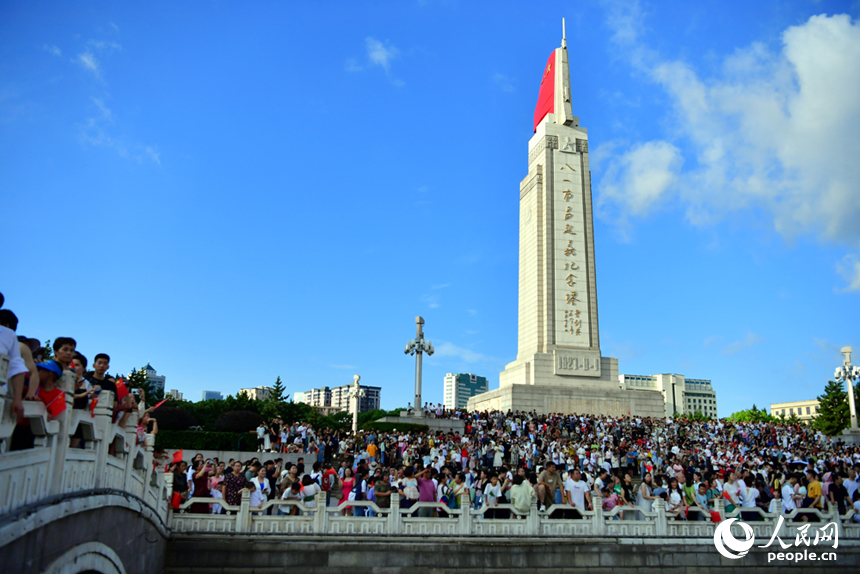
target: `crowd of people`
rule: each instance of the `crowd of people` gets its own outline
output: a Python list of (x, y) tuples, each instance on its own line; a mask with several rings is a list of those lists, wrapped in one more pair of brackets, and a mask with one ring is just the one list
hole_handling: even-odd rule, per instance
[[(424, 404), (425, 416), (463, 420), (463, 432), (366, 431), (355, 434), (333, 429), (317, 429), (305, 422), (288, 423), (278, 418), (257, 427), (259, 457), (244, 461), (221, 461), (197, 455), (190, 462), (171, 460), (162, 448), (156, 449), (155, 462), (173, 473), (174, 507), (191, 497), (210, 497), (237, 506), (244, 490), (250, 491), (251, 505), (257, 509), (271, 499), (295, 500), (312, 507), (317, 493), (325, 492), (326, 504), (342, 514), (361, 515), (375, 512), (366, 506), (350, 506), (351, 501), (371, 500), (381, 509), (389, 508), (392, 492), (399, 494), (402, 509), (420, 502), (437, 503), (437, 509), (421, 505), (415, 509), (422, 516), (445, 515), (445, 508), (458, 509), (467, 494), (470, 507), (485, 508), (484, 518), (526, 515), (533, 501), (553, 516), (575, 518), (599, 504), (616, 519), (647, 517), (658, 497), (665, 500), (667, 514), (678, 519), (712, 519), (716, 500), (724, 500), (726, 512), (739, 510), (744, 520), (760, 520), (762, 512), (773, 512), (779, 500), (784, 513), (799, 509), (796, 520), (818, 521), (817, 512), (832, 508), (860, 523), (860, 448), (829, 439), (805, 425), (653, 418), (511, 412), (472, 412)], [(18, 318), (11, 310), (0, 308), (0, 353), (9, 355), (8, 385), (0, 393), (10, 397), (17, 422), (8, 450), (32, 448), (35, 438), (24, 415), (23, 401), (40, 401), (54, 420), (67, 415), (65, 395), (59, 383), (67, 369), (75, 374), (72, 409), (94, 409), (102, 392), (111, 391), (112, 419), (124, 427), (132, 412), (139, 411), (138, 442), (159, 431), (142, 389), (129, 389), (108, 374), (110, 358), (106, 353), (95, 354), (92, 368), (73, 337), (55, 338), (50, 359), (38, 340), (16, 335)], [(223, 507), (215, 501), (193, 503), (191, 513), (221, 512)], [(308, 458), (293, 465), (276, 455), (295, 452)], [(72, 447), (86, 446), (80, 429), (69, 439)], [(297, 514), (299, 506), (282, 504), (280, 511)]]
[[(362, 506), (350, 507), (349, 501), (370, 500), (383, 510), (390, 507), (390, 494), (399, 493), (401, 509), (419, 502), (437, 503), (437, 509), (421, 506), (416, 513), (424, 516), (445, 515), (445, 508), (459, 508), (467, 493), (470, 507), (486, 509), (482, 516), (492, 518), (526, 515), (533, 500), (553, 517), (578, 518), (598, 504), (616, 520), (648, 518), (655, 500), (663, 498), (668, 516), (681, 520), (714, 520), (715, 500), (723, 500), (726, 512), (738, 510), (745, 521), (761, 520), (763, 512), (773, 512), (779, 499), (784, 513), (799, 509), (796, 521), (818, 521), (820, 512), (834, 508), (860, 523), (860, 448), (831, 440), (804, 425), (736, 423), (724, 419), (705, 422), (652, 418), (522, 413), (449, 411), (440, 406), (424, 412), (429, 416), (463, 420), (464, 432), (447, 433), (315, 430), (309, 423), (262, 422), (257, 429), (261, 456), (243, 462), (196, 459), (173, 466), (175, 490), (182, 499), (199, 495), (225, 499), (228, 504), (239, 504), (243, 488), (251, 492), (252, 507), (258, 508), (271, 499), (300, 500), (309, 506), (318, 492), (325, 492), (327, 504), (343, 514), (363, 515), (374, 511)], [(278, 454), (295, 451), (305, 456), (297, 465), (286, 462)], [(219, 512), (220, 505), (194, 505), (191, 512)], [(280, 506), (295, 514), (298, 506)]]
[[(15, 429), (9, 441), (8, 450), (21, 450), (34, 447), (35, 437), (30, 427), (30, 420), (24, 417), (24, 401), (40, 401), (51, 419), (60, 420), (67, 415), (66, 397), (60, 383), (66, 370), (73, 372), (75, 377), (72, 409), (88, 409), (92, 413), (102, 391), (111, 391), (111, 404), (107, 405), (112, 411), (113, 420), (125, 428), (132, 411), (140, 414), (136, 437), (142, 443), (146, 434), (158, 433), (157, 420), (151, 415), (155, 407), (145, 408), (145, 389), (127, 389), (123, 382), (109, 375), (110, 357), (105, 353), (95, 353), (92, 370), (88, 370), (89, 360), (78, 348), (77, 341), (70, 337), (58, 337), (53, 340), (50, 351), (42, 346), (39, 340), (16, 334), (19, 319), (11, 309), (0, 308), (0, 352), (9, 357), (6, 388), (0, 387), (0, 394), (12, 397), (12, 412), (17, 418)], [(85, 448), (83, 431), (79, 428), (70, 439), (70, 447)], [(0, 293), (0, 307), (5, 301)]]

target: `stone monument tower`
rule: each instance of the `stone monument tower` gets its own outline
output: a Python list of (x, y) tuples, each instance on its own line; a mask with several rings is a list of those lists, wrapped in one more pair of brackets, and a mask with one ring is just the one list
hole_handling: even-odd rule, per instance
[(529, 142), (528, 173), (520, 184), (518, 356), (500, 375), (500, 388), (471, 398), (468, 409), (535, 410), (540, 413), (568, 412), (622, 415), (662, 416), (664, 412), (663, 398), (658, 391), (624, 391), (619, 386), (617, 358), (602, 357), (600, 351), (591, 183), (587, 132), (572, 113), (570, 75), (565, 36), (560, 47), (554, 50), (544, 70), (534, 121), (534, 135)]

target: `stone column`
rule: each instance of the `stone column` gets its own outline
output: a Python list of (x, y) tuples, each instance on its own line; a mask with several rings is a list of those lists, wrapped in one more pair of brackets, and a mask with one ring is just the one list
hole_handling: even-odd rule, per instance
[(62, 494), (63, 488), (63, 479), (66, 455), (69, 447), (70, 438), (69, 433), (72, 416), (73, 398), (75, 375), (72, 371), (64, 371), (63, 375), (57, 382), (58, 387), (63, 391), (66, 408), (56, 420), (59, 424), (59, 432), (53, 439), (51, 465), (49, 471), (50, 480), (48, 493), (52, 495)]
[(327, 530), (326, 494), (324, 491), (320, 491), (315, 495), (314, 500), (315, 505), (314, 516), (312, 527), (312, 531), (316, 534), (325, 534)]
[(392, 492), (390, 499), (390, 512), (388, 513), (387, 534), (392, 535), (399, 535), (401, 531), (400, 495), (396, 492)]
[(658, 536), (668, 536), (668, 526), (665, 502), (663, 499), (658, 497), (654, 502), (654, 510), (656, 511), (655, 526), (655, 534)]
[(103, 391), (97, 395), (98, 399), (93, 412), (95, 420), (94, 427), (96, 458), (95, 481), (95, 488), (102, 487), (105, 483), (106, 466), (109, 447), (111, 442), (113, 406), (113, 393), (110, 391)]
[(460, 495), (460, 501), (459, 499), (461, 514), (459, 517), (459, 535), (471, 535), (471, 525), (472, 519), (471, 512), (471, 498), (468, 491)]
[(603, 502), (602, 496), (592, 493), (592, 505), (594, 513), (592, 524), (592, 535), (600, 536), (604, 534), (606, 529), (605, 524), (605, 520), (602, 506)]
[(541, 518), (538, 509), (538, 502), (536, 497), (531, 500), (529, 511), (527, 518), (527, 532), (532, 535), (536, 536), (540, 535), (541, 523)]
[(251, 532), (250, 492), (246, 490), (242, 490), (241, 497), (240, 508), (237, 514), (236, 523), (236, 532)]

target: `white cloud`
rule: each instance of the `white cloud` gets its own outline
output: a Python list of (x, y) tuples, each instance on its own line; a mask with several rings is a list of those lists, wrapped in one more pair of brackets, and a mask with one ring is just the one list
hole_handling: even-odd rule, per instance
[(100, 74), (99, 63), (98, 61), (91, 52), (87, 51), (78, 55), (73, 61), (77, 63), (86, 69), (90, 70), (98, 77)]
[(726, 355), (733, 355), (750, 348), (759, 343), (764, 341), (764, 338), (757, 334), (749, 332), (744, 339), (736, 341), (723, 348), (722, 353)]
[(368, 57), (373, 64), (381, 66), (388, 72), (391, 60), (397, 57), (399, 51), (393, 46), (389, 45), (387, 46), (380, 41), (372, 37), (366, 37), (366, 43), (367, 53)]
[(453, 344), (449, 342), (443, 342), (435, 347), (435, 352), (434, 357), (456, 357), (468, 363), (487, 362), (496, 361), (493, 358)]
[(421, 296), (421, 301), (425, 304), (431, 309), (440, 308), (439, 296), (437, 295), (425, 294)]
[(443, 283), (445, 284), (440, 284), (432, 285), (430, 289), (435, 290), (444, 289), (449, 287), (453, 284), (451, 283)]
[(121, 50), (122, 46), (115, 42), (109, 41), (105, 41), (90, 39), (87, 43), (88, 46), (92, 46), (98, 50), (103, 50), (107, 49), (116, 50)]
[(503, 74), (499, 73), (495, 73), (493, 77), (495, 83), (499, 86), (502, 91), (507, 92), (514, 92), (515, 90), (512, 80), (507, 76)]
[(43, 49), (53, 55), (57, 56), (61, 56), (62, 54), (60, 48), (54, 45), (43, 44)]
[(860, 292), (860, 259), (857, 255), (849, 254), (837, 263), (836, 268), (837, 273), (845, 280), (846, 286), (839, 292)]
[(99, 112), (87, 118), (81, 130), (81, 140), (91, 145), (114, 149), (122, 157), (132, 159), (140, 163), (150, 161), (160, 165), (160, 153), (155, 146), (141, 144), (122, 137), (114, 137), (111, 133), (111, 125), (114, 121), (114, 114), (100, 98), (92, 98), (92, 102)]
[(723, 337), (719, 335), (714, 335), (705, 339), (703, 343), (704, 347), (710, 347), (722, 341)]
[(364, 69), (358, 62), (355, 58), (348, 58), (345, 63), (345, 69), (346, 71), (354, 73), (362, 71)]
[[(614, 155), (605, 154), (607, 163), (598, 204), (603, 206), (601, 217), (645, 216), (659, 201), (671, 198), (685, 205), (688, 219), (696, 225), (710, 224), (738, 210), (760, 210), (769, 214), (774, 228), (787, 238), (809, 233), (821, 239), (860, 245), (860, 194), (855, 192), (860, 176), (860, 104), (860, 26), (847, 15), (817, 16), (783, 31), (781, 48), (774, 51), (759, 43), (738, 50), (723, 60), (720, 73), (704, 78), (686, 62), (663, 59), (640, 40), (643, 15), (638, 3), (610, 2), (607, 19), (616, 43), (636, 71), (663, 88), (671, 103), (671, 141), (634, 142)], [(683, 154), (675, 145), (675, 141), (691, 144)], [(651, 182), (638, 183), (644, 169)], [(680, 172), (681, 161), (690, 167)]]
[[(683, 160), (680, 150), (670, 143), (661, 140), (635, 144), (621, 154), (612, 154), (610, 150), (619, 146), (614, 141), (595, 151), (595, 162), (601, 162), (607, 156), (611, 157), (601, 184), (601, 192), (597, 201), (597, 208), (601, 216), (612, 218), (620, 224), (630, 216), (643, 216), (648, 214), (667, 194), (672, 187), (676, 184)], [(614, 215), (609, 215), (609, 211), (617, 211)]]
[(146, 146), (144, 150), (145, 152), (153, 162), (160, 165), (161, 164), (160, 159), (160, 152), (157, 151), (157, 149), (151, 146)]
[(93, 103), (95, 104), (102, 114), (102, 118), (108, 121), (112, 121), (113, 118), (111, 110), (105, 106), (102, 100), (98, 98), (92, 98)]

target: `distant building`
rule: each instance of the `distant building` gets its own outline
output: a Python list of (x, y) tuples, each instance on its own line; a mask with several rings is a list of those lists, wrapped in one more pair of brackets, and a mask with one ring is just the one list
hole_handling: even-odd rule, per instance
[(249, 398), (262, 401), (267, 401), (271, 396), (272, 391), (272, 387), (258, 386), (259, 387), (244, 389), (240, 389), (240, 393), (246, 394)]
[(444, 379), (444, 404), (447, 409), (465, 408), (469, 398), (488, 391), (488, 382), (485, 377), (467, 373), (456, 374), (448, 373)]
[(631, 390), (659, 390), (663, 395), (665, 407), (665, 417), (671, 417), (676, 412), (683, 415), (693, 414), (698, 411), (711, 418), (718, 418), (716, 393), (713, 389), (710, 380), (688, 379), (680, 374), (633, 375), (621, 374), (618, 379), (622, 389)]
[(817, 399), (810, 400), (780, 403), (772, 403), (770, 406), (772, 416), (778, 417), (782, 416), (789, 418), (795, 414), (801, 421), (806, 422), (811, 421), (814, 417), (818, 415), (820, 403)]
[[(344, 385), (339, 387), (325, 387), (314, 389), (304, 392), (298, 392), (293, 394), (294, 401), (303, 403), (314, 407), (324, 414), (340, 411), (346, 411), (352, 413), (352, 404), (349, 398), (349, 392), (352, 385)], [(360, 399), (359, 412), (365, 412), (380, 408), (381, 387), (359, 385), (365, 392), (365, 397)]]
[(145, 371), (150, 390), (151, 392), (158, 393), (165, 393), (166, 376), (158, 376), (155, 369), (148, 363), (143, 369)]
[(202, 391), (202, 401), (213, 400), (222, 400), (223, 398), (222, 393), (215, 391)]
[(166, 399), (168, 397), (174, 400), (180, 401), (183, 400), (183, 393), (182, 393), (175, 389), (171, 389), (165, 396)]

